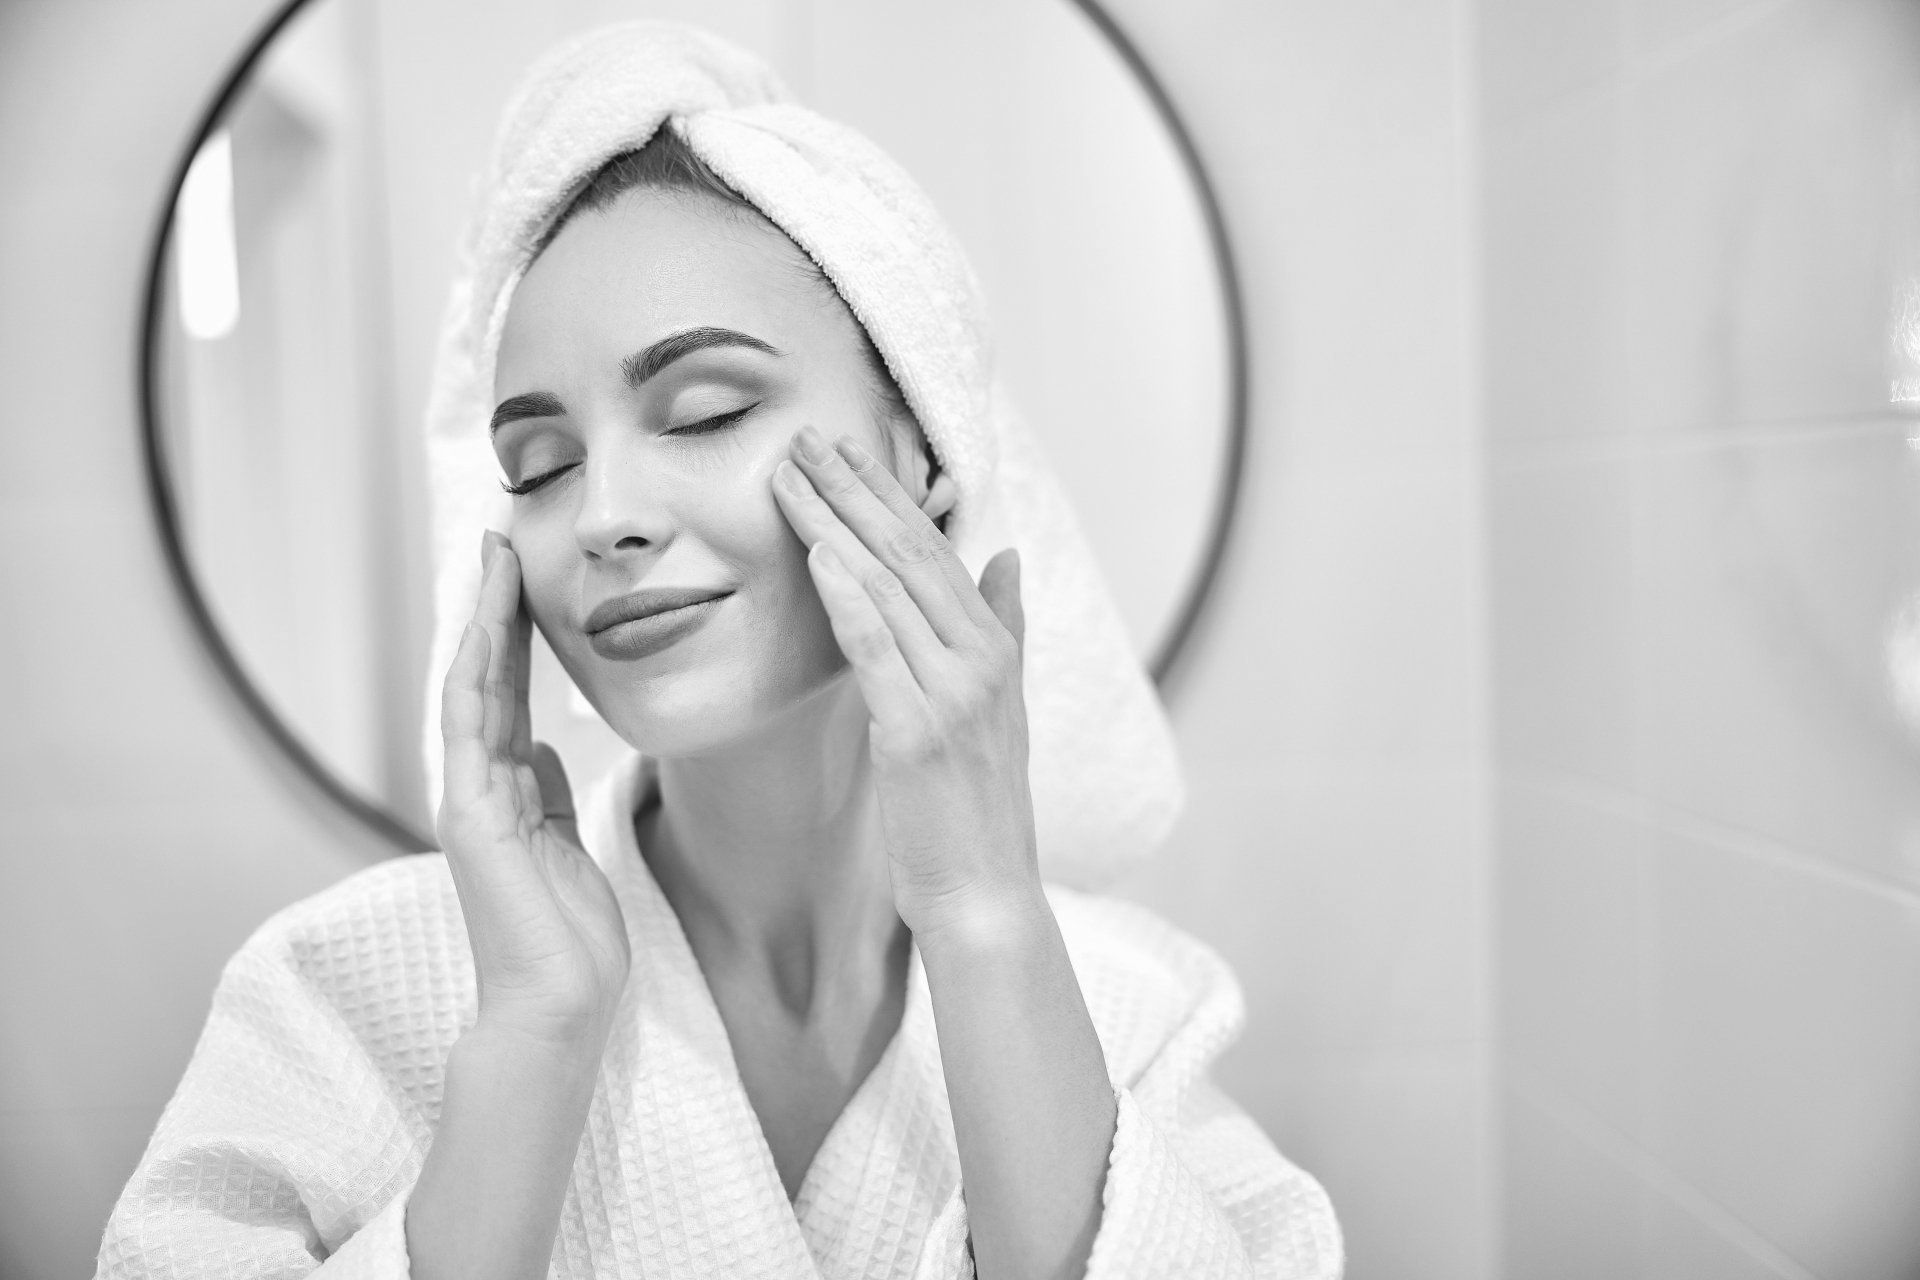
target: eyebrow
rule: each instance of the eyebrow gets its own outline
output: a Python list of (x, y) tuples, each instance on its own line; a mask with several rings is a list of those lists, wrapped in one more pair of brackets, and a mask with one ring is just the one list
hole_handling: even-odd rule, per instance
[[(740, 347), (779, 357), (786, 354), (760, 338), (730, 329), (706, 326), (676, 332), (623, 359), (621, 365), (623, 379), (630, 388), (637, 389), (673, 362), (700, 350), (723, 347)], [(533, 392), (510, 397), (501, 402), (492, 415), (489, 434), (496, 433), (508, 423), (529, 418), (560, 416), (566, 412), (559, 398), (548, 392)]]
[(510, 397), (497, 406), (492, 415), (490, 425), (490, 435), (496, 433), (507, 424), (521, 419), (561, 416), (565, 413), (564, 407), (556, 396), (546, 392), (535, 392)]
[(628, 356), (622, 362), (622, 371), (628, 387), (637, 389), (671, 363), (700, 350), (718, 347), (740, 347), (755, 350), (777, 357), (785, 354), (759, 338), (730, 329), (715, 327), (699, 327), (678, 332), (661, 339), (640, 352)]

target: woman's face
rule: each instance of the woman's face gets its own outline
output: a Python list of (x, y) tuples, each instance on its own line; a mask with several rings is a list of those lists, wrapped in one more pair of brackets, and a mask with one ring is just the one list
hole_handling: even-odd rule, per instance
[[(496, 362), (494, 444), (507, 484), (517, 487), (509, 536), (521, 562), (525, 597), (536, 623), (585, 697), (627, 742), (654, 756), (694, 755), (733, 742), (837, 680), (846, 671), (796, 537), (773, 498), (769, 479), (798, 428), (811, 423), (828, 439), (849, 432), (877, 457), (892, 457), (888, 426), (876, 417), (859, 331), (846, 307), (808, 275), (801, 252), (777, 229), (704, 197), (639, 190), (571, 219), (530, 267), (512, 298)], [(673, 601), (646, 598), (657, 589), (685, 589), (709, 602), (605, 627), (606, 621)]]

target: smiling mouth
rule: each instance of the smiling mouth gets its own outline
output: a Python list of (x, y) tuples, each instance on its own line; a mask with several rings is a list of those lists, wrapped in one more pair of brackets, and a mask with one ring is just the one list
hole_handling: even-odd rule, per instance
[(732, 592), (715, 595), (687, 593), (690, 597), (685, 603), (675, 604), (667, 600), (648, 601), (644, 608), (602, 606), (588, 621), (587, 633), (590, 645), (604, 658), (616, 661), (633, 661), (661, 651), (689, 635), (705, 624)]

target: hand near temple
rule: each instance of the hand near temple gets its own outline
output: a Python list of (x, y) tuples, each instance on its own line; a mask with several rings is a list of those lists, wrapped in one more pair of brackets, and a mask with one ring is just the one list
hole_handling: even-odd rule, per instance
[(1017, 552), (1004, 550), (986, 564), (978, 587), (944, 535), (890, 473), (848, 436), (831, 446), (813, 428), (796, 435), (793, 453), (800, 464), (782, 463), (775, 487), (791, 525), (812, 548), (808, 563), (837, 640), (848, 658), (872, 717), (871, 758), (897, 909), (923, 943), (933, 934), (1033, 906), (1041, 894), (1028, 768), (1028, 733), (1022, 685), (1023, 621)]

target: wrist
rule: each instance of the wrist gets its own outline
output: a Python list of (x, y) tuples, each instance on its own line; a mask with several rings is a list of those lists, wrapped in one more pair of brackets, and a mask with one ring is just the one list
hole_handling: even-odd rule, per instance
[(447, 1060), (441, 1108), (431, 1145), (409, 1200), (404, 1223), (414, 1276), (468, 1280), (545, 1275), (570, 1177), (598, 1086), (603, 1038), (561, 1039), (484, 1019), (467, 1030), (454, 1045)]
[(983, 892), (942, 904), (941, 910), (926, 913), (918, 922), (912, 922), (915, 943), (927, 963), (936, 966), (949, 958), (961, 964), (1030, 952), (1037, 944), (1043, 946), (1058, 935), (1058, 927), (1041, 885), (1036, 881), (1030, 886)]
[(464, 1034), (454, 1048), (468, 1058), (485, 1058), (514, 1063), (526, 1071), (560, 1076), (596, 1073), (612, 1029), (611, 1015), (584, 1015), (566, 1018), (524, 1018), (505, 1011), (484, 1012)]

